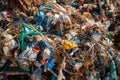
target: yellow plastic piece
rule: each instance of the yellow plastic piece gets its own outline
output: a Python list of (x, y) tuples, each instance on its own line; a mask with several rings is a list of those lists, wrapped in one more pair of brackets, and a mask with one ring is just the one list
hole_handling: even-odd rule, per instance
[(77, 43), (76, 45), (75, 41), (71, 41), (73, 40), (69, 41), (65, 40), (62, 42), (62, 45), (63, 49), (68, 50), (72, 49), (73, 48), (77, 47)]

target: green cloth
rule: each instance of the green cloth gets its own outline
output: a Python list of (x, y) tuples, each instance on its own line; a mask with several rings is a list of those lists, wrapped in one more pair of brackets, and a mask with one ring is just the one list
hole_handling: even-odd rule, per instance
[(55, 76), (52, 76), (51, 80), (57, 80)]
[(26, 50), (27, 43), (29, 42), (29, 39), (25, 37), (28, 36), (32, 36), (40, 34), (39, 33), (34, 31), (33, 27), (32, 29), (30, 25), (26, 24), (22, 24), (22, 29), (18, 37), (18, 38), (20, 45), (20, 52), (24, 51), (25, 50)]
[(111, 76), (112, 80), (117, 80), (117, 75), (115, 62), (113, 59), (113, 58), (110, 53), (113, 53), (111, 52), (110, 51), (109, 56), (111, 60), (110, 66), (111, 70)]
[(107, 34), (107, 37), (110, 41), (112, 38), (112, 34), (108, 33), (110, 34)]
[(113, 13), (109, 11), (108, 12), (107, 14), (110, 15)]

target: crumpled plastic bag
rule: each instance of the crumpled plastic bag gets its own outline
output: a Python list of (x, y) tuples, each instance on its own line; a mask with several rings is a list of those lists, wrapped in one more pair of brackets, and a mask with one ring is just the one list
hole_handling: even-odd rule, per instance
[(41, 68), (37, 68), (33, 73), (31, 76), (31, 80), (41, 80), (42, 69)]
[(75, 41), (71, 41), (73, 40), (69, 41), (65, 40), (62, 42), (62, 45), (63, 49), (68, 50), (72, 49), (73, 48), (77, 47), (77, 43), (76, 45)]

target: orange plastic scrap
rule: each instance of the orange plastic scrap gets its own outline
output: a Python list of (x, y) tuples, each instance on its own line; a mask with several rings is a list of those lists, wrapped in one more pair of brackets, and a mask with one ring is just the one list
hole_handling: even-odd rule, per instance
[(72, 49), (73, 48), (77, 47), (77, 43), (76, 45), (75, 41), (71, 41), (73, 40), (69, 41), (65, 40), (62, 42), (62, 45), (63, 49), (68, 50)]

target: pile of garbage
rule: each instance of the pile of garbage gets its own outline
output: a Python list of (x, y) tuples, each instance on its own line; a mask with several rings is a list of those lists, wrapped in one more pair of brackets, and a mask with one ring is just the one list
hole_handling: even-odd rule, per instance
[[(23, 80), (119, 80), (120, 78), (120, 20), (120, 1), (118, 0), (60, 0), (10, 0), (12, 1), (6, 0), (1, 0), (0, 3), (0, 61), (0, 80), (8, 79), (9, 80), (14, 80), (18, 79)], [(8, 75), (21, 75), (22, 73), (22, 77), (16, 78), (18, 77), (11, 77)], [(11, 67), (13, 72), (8, 73)], [(19, 72), (14, 73), (17, 69)], [(25, 75), (23, 78), (23, 74)]]

